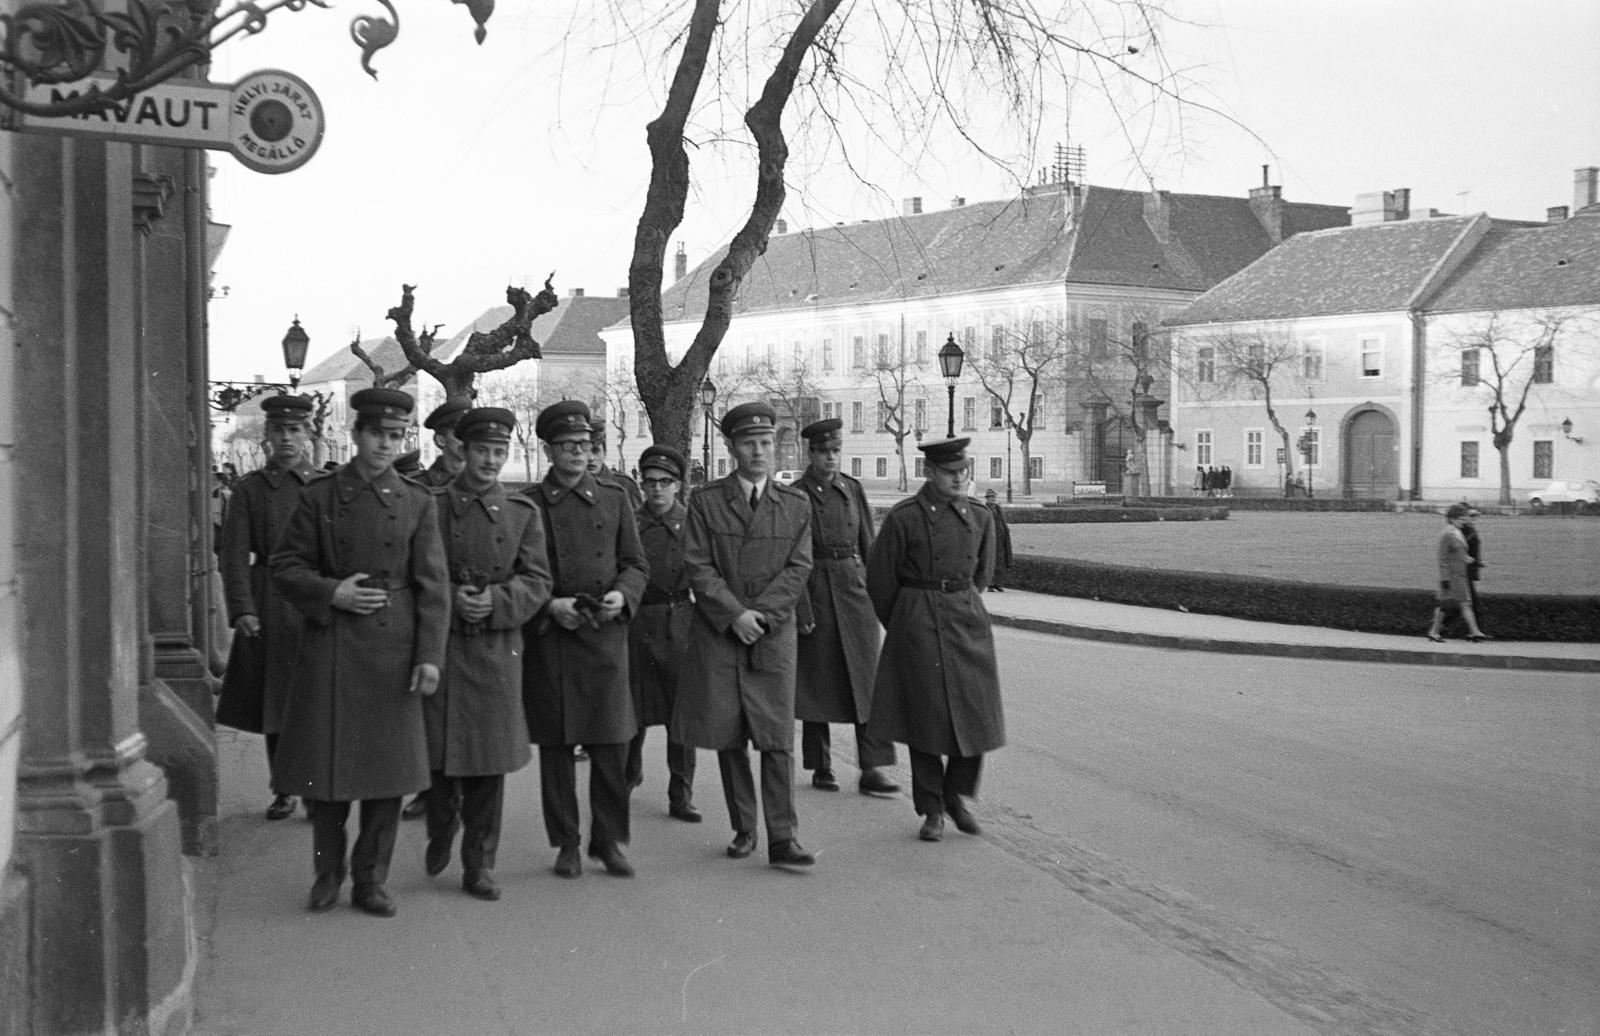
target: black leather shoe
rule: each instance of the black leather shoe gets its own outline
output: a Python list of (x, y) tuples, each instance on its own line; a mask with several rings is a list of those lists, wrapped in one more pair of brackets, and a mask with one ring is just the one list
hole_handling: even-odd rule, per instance
[(943, 814), (935, 812), (926, 815), (923, 823), (919, 831), (918, 837), (923, 841), (936, 842), (942, 840), (945, 825)]
[(393, 917), (397, 912), (396, 906), (381, 884), (373, 882), (355, 884), (352, 895), (352, 902), (355, 907), (367, 913), (381, 917)]
[(608, 874), (620, 877), (632, 877), (636, 872), (618, 846), (612, 845), (599, 847), (591, 845), (587, 854), (592, 858), (597, 859), (603, 864)]
[(816, 770), (812, 778), (812, 786), (817, 789), (827, 791), (839, 791), (839, 784), (831, 770)]
[(443, 837), (430, 838), (427, 843), (425, 851), (425, 868), (427, 875), (431, 877), (440, 874), (448, 865), (451, 853), (453, 839), (447, 836)]
[(557, 875), (566, 878), (576, 878), (581, 875), (582, 867), (579, 851), (577, 846), (563, 847), (559, 850), (557, 860), (553, 869)]
[(815, 862), (815, 856), (805, 851), (795, 839), (786, 839), (772, 844), (769, 849), (769, 863), (776, 866), (812, 866)]
[(858, 784), (858, 789), (861, 794), (892, 795), (899, 793), (901, 786), (891, 780), (876, 768), (864, 770)]
[(277, 795), (265, 812), (265, 818), (270, 821), (282, 820), (293, 814), (296, 807), (296, 800), (291, 796)]
[(978, 835), (982, 833), (981, 828), (964, 803), (957, 799), (945, 802), (945, 809), (959, 831), (969, 835)]
[(757, 835), (753, 832), (737, 832), (733, 841), (727, 848), (726, 852), (729, 857), (738, 859), (747, 857), (752, 854), (757, 845)]
[(501, 897), (501, 890), (488, 870), (474, 870), (466, 872), (463, 878), (462, 887), (470, 895), (476, 898), (488, 901), (498, 901)]
[(702, 814), (690, 804), (682, 803), (669, 806), (669, 815), (680, 820), (691, 823), (700, 823), (703, 819)]
[(402, 819), (409, 820), (421, 818), (426, 813), (426, 793), (420, 793), (403, 807), (401, 814)]
[(313, 884), (308, 903), (308, 909), (314, 912), (323, 912), (329, 910), (338, 903), (343, 878), (336, 874), (324, 874), (318, 876)]

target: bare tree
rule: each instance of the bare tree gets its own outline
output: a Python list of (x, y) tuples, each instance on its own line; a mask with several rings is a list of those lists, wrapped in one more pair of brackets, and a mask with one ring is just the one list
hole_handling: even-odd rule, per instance
[(237, 469), (242, 472), (258, 469), (264, 462), (265, 418), (249, 417), (238, 419), (236, 425), (225, 434), (222, 441), (225, 455), (233, 460)]
[(628, 438), (627, 416), (638, 408), (639, 400), (631, 365), (624, 361), (615, 368), (591, 374), (583, 383), (586, 397), (598, 402), (615, 434), (615, 443), (619, 468), (624, 463), (625, 445)]
[(523, 455), (526, 482), (535, 482), (535, 459), (540, 451), (534, 429), (538, 414), (545, 404), (531, 379), (507, 378), (487, 382), (478, 389), (478, 405), (499, 407), (510, 411), (516, 420), (513, 435)]
[(1004, 420), (1016, 436), (1023, 463), (1023, 493), (1031, 497), (1031, 441), (1040, 421), (1045, 392), (1051, 386), (1063, 384), (1069, 358), (1072, 354), (1074, 339), (1071, 327), (1060, 321), (1034, 320), (1024, 327), (996, 327), (988, 347), (974, 366), (974, 370), (987, 393), (1001, 409)]
[(919, 387), (922, 364), (908, 363), (904, 341), (881, 343), (874, 349), (861, 378), (873, 387), (877, 400), (876, 428), (891, 435), (898, 461), (897, 488), (904, 492), (908, 486), (904, 441), (915, 433), (913, 417), (908, 411), (908, 390)]
[(1269, 422), (1278, 435), (1286, 462), (1286, 474), (1294, 472), (1289, 430), (1280, 419), (1274, 404), (1274, 391), (1282, 392), (1297, 381), (1303, 381), (1305, 356), (1287, 327), (1265, 325), (1259, 328), (1231, 330), (1193, 339), (1180, 367), (1181, 376), (1200, 399), (1237, 398), (1243, 391), (1251, 398), (1260, 400)]
[(818, 418), (821, 391), (814, 379), (810, 361), (802, 355), (792, 355), (786, 364), (780, 360), (763, 361), (748, 368), (750, 385), (771, 403), (778, 412), (778, 431), (780, 454), (787, 439), (796, 449), (795, 467), (803, 467), (799, 460), (799, 430)]
[(1152, 385), (1169, 383), (1171, 371), (1170, 346), (1166, 335), (1158, 331), (1158, 317), (1153, 313), (1133, 321), (1124, 335), (1106, 326), (1102, 328), (1061, 323), (1046, 330), (1058, 337), (1065, 347), (1059, 368), (1059, 383), (1080, 398), (1104, 401), (1109, 412), (1124, 422), (1134, 435), (1134, 463), (1129, 473), (1138, 476), (1138, 490), (1132, 493), (1125, 484), (1124, 495), (1150, 495), (1154, 490), (1150, 477), (1150, 435), (1157, 430), (1157, 403), (1151, 395)]

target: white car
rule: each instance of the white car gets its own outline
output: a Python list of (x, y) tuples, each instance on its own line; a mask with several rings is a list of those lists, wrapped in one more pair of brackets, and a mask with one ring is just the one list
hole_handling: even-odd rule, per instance
[(797, 480), (801, 476), (802, 472), (797, 470), (782, 470), (775, 472), (774, 477), (778, 484), (789, 485)]
[(1529, 504), (1531, 510), (1538, 512), (1553, 508), (1562, 509), (1570, 508), (1580, 512), (1592, 510), (1600, 511), (1600, 484), (1593, 480), (1559, 479), (1551, 481), (1545, 486), (1530, 493)]

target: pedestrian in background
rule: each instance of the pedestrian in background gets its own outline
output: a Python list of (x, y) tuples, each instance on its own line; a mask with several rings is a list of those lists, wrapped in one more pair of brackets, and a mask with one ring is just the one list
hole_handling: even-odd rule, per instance
[(1472, 605), (1469, 585), (1467, 543), (1462, 530), (1471, 509), (1465, 504), (1458, 503), (1450, 506), (1445, 513), (1447, 526), (1438, 543), (1437, 554), (1439, 573), (1438, 601), (1427, 636), (1433, 642), (1443, 642), (1442, 627), (1447, 618), (1460, 617), (1467, 629), (1467, 640), (1475, 642), (1487, 639), (1478, 627)]
[(404, 796), (428, 786), (430, 769), (420, 700), (437, 689), (449, 631), (450, 585), (432, 491), (393, 472), (393, 461), (402, 451), (415, 402), (407, 393), (390, 389), (365, 389), (353, 394), (355, 458), (332, 475), (306, 484), (270, 560), (277, 589), (301, 614), (295, 684), (286, 704), (275, 760), (275, 791), (305, 799), (313, 822), (314, 882), (308, 906), (318, 912), (336, 904), (347, 868), (345, 824), (353, 801), (361, 802), (359, 832), (348, 861), (354, 906), (377, 916), (392, 916), (397, 910), (385, 887)]
[(643, 506), (644, 498), (637, 481), (624, 473), (612, 468), (606, 463), (607, 445), (607, 425), (605, 420), (591, 417), (591, 448), (588, 460), (588, 470), (599, 483), (621, 487), (627, 495), (631, 514)]
[(684, 555), (687, 509), (678, 497), (688, 467), (684, 456), (672, 446), (657, 444), (646, 448), (640, 458), (645, 504), (636, 513), (642, 550), (649, 566), (649, 580), (639, 608), (629, 626), (629, 673), (640, 728), (630, 744), (626, 770), (631, 787), (643, 784), (643, 746), (649, 726), (668, 727), (667, 750), (669, 816), (689, 823), (700, 823), (703, 817), (693, 803), (693, 784), (696, 767), (695, 749), (676, 741), (669, 730), (694, 610)]
[(994, 552), (993, 520), (986, 508), (974, 506), (965, 496), (967, 437), (920, 442), (927, 479), (916, 495), (897, 504), (886, 517), (868, 559), (867, 584), (877, 616), (887, 631), (878, 668), (875, 703), (868, 729), (874, 736), (907, 744), (911, 758), (914, 809), (925, 818), (918, 836), (928, 842), (942, 839), (946, 813), (962, 833), (982, 833), (965, 800), (977, 795), (984, 754), (1005, 744), (1004, 724), (992, 628), (979, 591), (990, 583)]
[(516, 421), (510, 410), (477, 407), (461, 414), (453, 432), (463, 445), (463, 468), (435, 497), (452, 587), (452, 618), (444, 672), (437, 693), (423, 701), (432, 782), (425, 796), (428, 839), (424, 859), (427, 875), (436, 877), (448, 865), (456, 832), (461, 831), (462, 888), (471, 896), (498, 901), (501, 892), (493, 876), (501, 828), (505, 774), (519, 770), (531, 760), (522, 700), (522, 628), (550, 600), (551, 582), (544, 531), (537, 507), (526, 496), (509, 494), (498, 478), (508, 456)]
[(998, 503), (996, 490), (990, 489), (985, 492), (985, 504), (993, 519), (995, 542), (995, 559), (993, 569), (987, 589), (996, 592), (1004, 592), (1003, 583), (1013, 558), (1011, 533), (1002, 508)]
[(630, 685), (627, 624), (639, 604), (649, 577), (632, 509), (623, 488), (599, 482), (588, 470), (591, 431), (588, 407), (580, 401), (560, 401), (539, 412), (535, 432), (544, 443), (550, 467), (544, 479), (525, 491), (542, 514), (553, 581), (550, 601), (526, 628), (523, 694), (529, 740), (538, 746), (543, 817), (550, 845), (558, 850), (554, 872), (571, 879), (581, 875), (581, 833), (573, 749), (584, 745), (589, 758), (590, 837), (587, 852), (615, 876), (633, 876), (634, 869), (620, 848), (630, 840), (628, 807), (631, 789), (626, 776), (627, 746), (639, 729)]
[[(264, 735), (270, 775), (286, 702), (296, 677), (295, 653), (301, 615), (281, 596), (272, 579), (269, 562), (273, 547), (295, 508), (301, 487), (322, 476), (311, 464), (310, 416), (314, 405), (307, 396), (280, 394), (262, 401), (268, 457), (263, 467), (242, 477), (234, 489), (217, 543), (220, 570), (233, 641), (215, 716), (217, 724)], [(266, 820), (281, 820), (291, 815), (297, 807), (295, 797), (278, 794), (266, 808)]]
[(1482, 541), (1476, 523), (1481, 513), (1469, 504), (1467, 519), (1461, 527), (1468, 555), (1467, 574), (1469, 595), (1473, 614), (1481, 632), (1483, 614), (1478, 589), (1482, 569), (1486, 566), (1482, 560)]
[(894, 744), (869, 737), (865, 726), (870, 717), (880, 636), (865, 582), (865, 560), (873, 540), (872, 512), (860, 482), (841, 471), (843, 420), (831, 417), (806, 426), (799, 434), (808, 442), (808, 466), (792, 486), (806, 496), (811, 506), (812, 565), (805, 594), (798, 599), (799, 646), (795, 711), (802, 724), (802, 766), (813, 772), (812, 787), (837, 792), (839, 785), (831, 766), (830, 723), (850, 723), (855, 729), (860, 794), (893, 795), (901, 788), (880, 769), (895, 764)]
[(704, 486), (690, 498), (685, 558), (696, 603), (691, 639), (672, 722), (672, 733), (681, 743), (716, 751), (734, 839), (725, 852), (734, 859), (748, 857), (757, 846), (757, 802), (746, 743), (753, 743), (761, 755), (761, 804), (769, 840), (769, 864), (807, 866), (816, 861), (799, 843), (792, 788), (795, 711), (796, 612), (812, 564), (811, 509), (801, 492), (772, 480), (777, 415), (769, 404), (755, 401), (729, 409), (720, 424), (735, 471)]

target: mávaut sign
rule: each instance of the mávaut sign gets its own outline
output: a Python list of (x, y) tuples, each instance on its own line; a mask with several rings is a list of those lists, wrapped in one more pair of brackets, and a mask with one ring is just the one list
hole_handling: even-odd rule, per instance
[[(306, 164), (320, 145), (326, 122), (320, 101), (305, 80), (285, 71), (268, 69), (251, 73), (230, 86), (189, 81), (168, 82), (153, 87), (109, 109), (63, 117), (19, 116), (11, 127), (22, 131), (93, 137), (124, 142), (231, 151), (242, 164), (261, 173), (285, 173)], [(30, 85), (25, 100), (41, 104), (56, 103), (81, 94), (73, 84)], [(107, 84), (114, 78), (96, 74), (85, 82)]]

